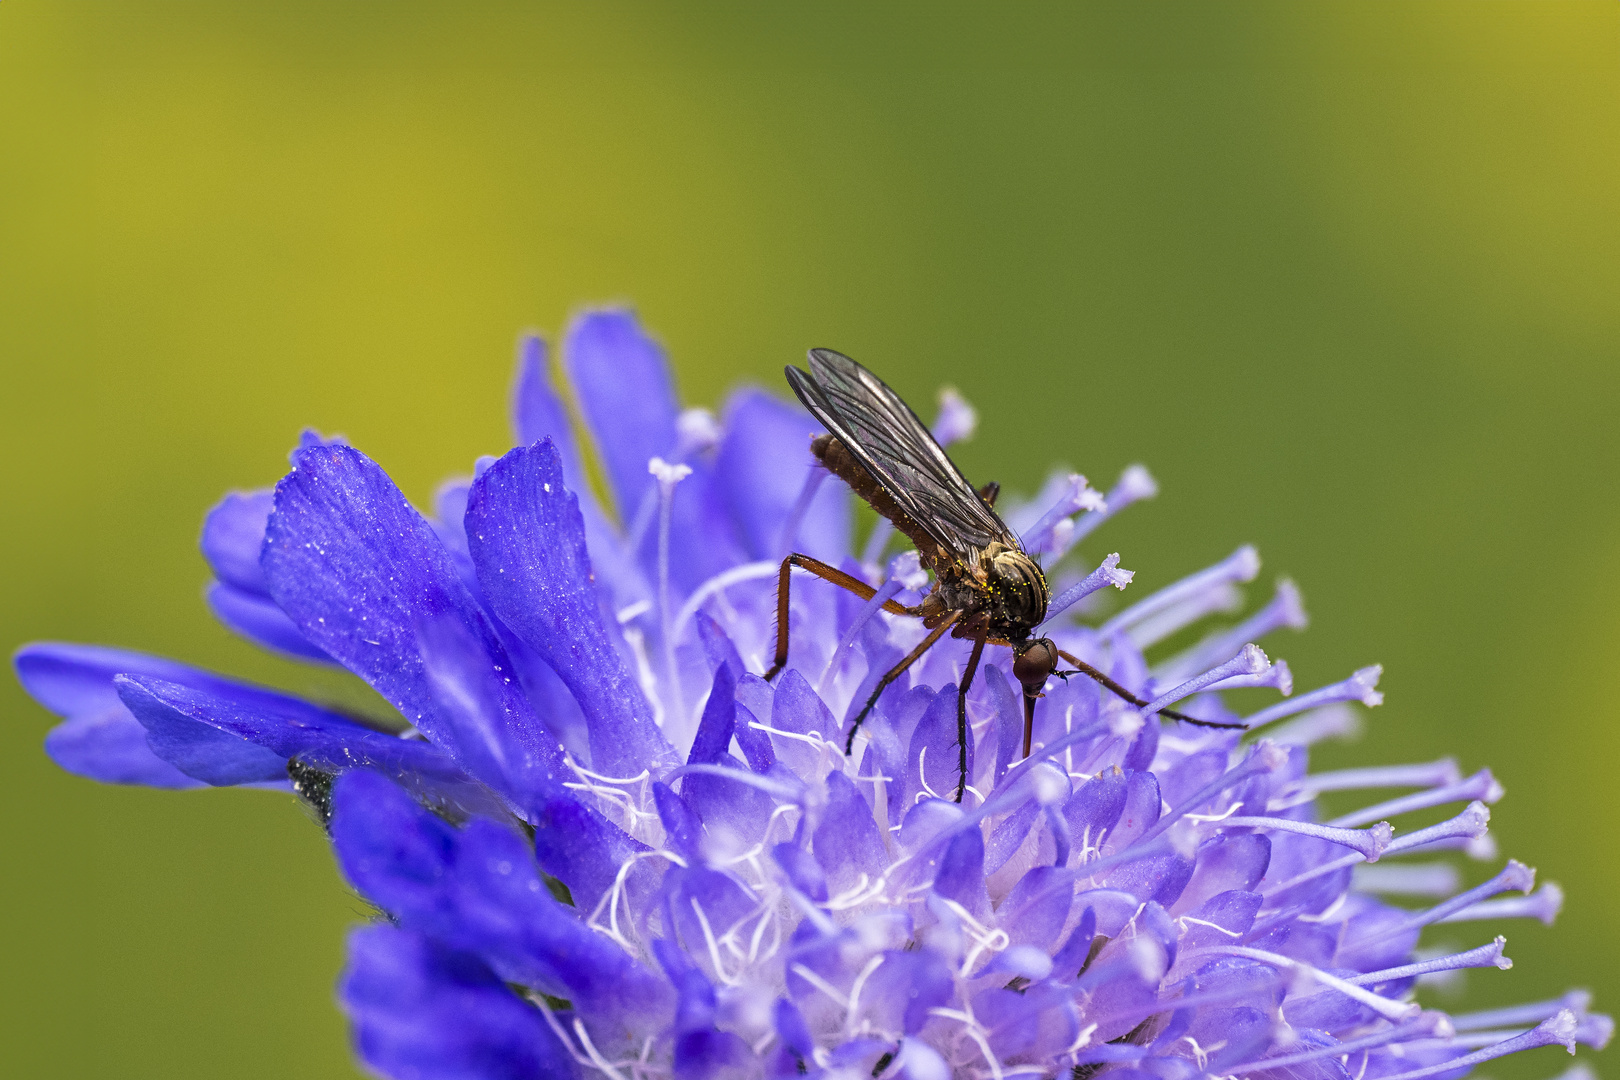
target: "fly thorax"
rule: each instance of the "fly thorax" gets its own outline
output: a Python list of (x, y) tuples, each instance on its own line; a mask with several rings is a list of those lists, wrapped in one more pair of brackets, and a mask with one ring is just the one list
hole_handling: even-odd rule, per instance
[(994, 619), (1009, 629), (1028, 629), (1040, 623), (1044, 617), (1049, 599), (1047, 582), (1039, 566), (1024, 552), (1017, 550), (1004, 550), (995, 553), (988, 561), (987, 576)]

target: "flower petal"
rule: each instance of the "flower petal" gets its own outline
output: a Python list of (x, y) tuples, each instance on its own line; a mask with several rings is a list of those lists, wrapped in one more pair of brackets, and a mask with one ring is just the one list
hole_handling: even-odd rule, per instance
[(409, 929), (418, 930), (459, 950), (477, 954), (504, 978), (568, 998), (603, 1034), (631, 1031), (656, 1020), (669, 1003), (668, 989), (606, 936), (588, 928), (573, 909), (555, 900), (538, 873), (531, 852), (515, 830), (486, 819), (475, 819), (462, 829), (453, 828), (418, 805), (400, 788), (375, 774), (355, 773), (342, 777), (333, 788), (333, 838), (338, 857), (349, 880)]
[(619, 883), (620, 870), (627, 868), (623, 884), (632, 902), (650, 893), (656, 882), (643, 857), (651, 849), (635, 840), (596, 811), (567, 796), (551, 796), (538, 808), (529, 808), (529, 820), (535, 831), (535, 857), (542, 870), (567, 886), (579, 908), (592, 911)]
[(607, 775), (632, 776), (647, 768), (660, 772), (677, 764), (674, 752), (655, 723), (644, 694), (613, 645), (599, 605), (576, 497), (564, 486), (559, 455), (553, 443), (543, 442), (512, 450), (474, 482), (466, 517), (469, 544), (485, 596), (500, 619), (551, 664), (579, 701), (590, 729), (592, 768)]
[(205, 597), (212, 612), (229, 629), (264, 647), (298, 659), (331, 664), (336, 663), (324, 651), (309, 642), (298, 628), (268, 596), (250, 592), (223, 582), (215, 582), (206, 589)]
[(201, 551), (218, 580), (241, 590), (261, 595), (268, 595), (267, 583), (260, 565), (260, 556), (267, 523), (273, 507), (274, 493), (270, 488), (251, 491), (229, 493), (209, 511), (205, 518), (200, 540)]
[(24, 646), (14, 656), (15, 670), (24, 688), (49, 710), (68, 719), (46, 736), (46, 751), (59, 765), (70, 772), (103, 782), (171, 788), (189, 788), (203, 785), (154, 753), (147, 740), (147, 731), (122, 703), (113, 682), (120, 673), (145, 674), (195, 687), (227, 692), (239, 685), (214, 674), (167, 659), (131, 651), (66, 643), (40, 642)]
[[(533, 715), (495, 630), (457, 574), (449, 554), (427, 523), (380, 468), (359, 452), (344, 446), (312, 445), (295, 453), (296, 467), (278, 485), (262, 560), (274, 599), (308, 638), (372, 685), (413, 724), (470, 771), (498, 787), (506, 779), (482, 768), (491, 760), (533, 764), (525, 777), (530, 784), (561, 784), (565, 767), (557, 740)], [(442, 641), (457, 640), (476, 653), (496, 715), (480, 729), (468, 730), (442, 702), (430, 672), (424, 630)]]
[(206, 786), (203, 782), (189, 776), (154, 754), (148, 742), (146, 729), (120, 705), (116, 709), (98, 714), (90, 713), (77, 715), (53, 728), (45, 737), (44, 748), (54, 762), (68, 772), (105, 783), (147, 786), (168, 789), (186, 789)]
[(354, 931), (349, 938), (349, 961), (339, 988), (339, 998), (354, 1027), (357, 1053), (372, 1070), (403, 1080), (517, 1080), (530, 1077), (575, 1077), (574, 1062), (536, 1007), (518, 998), (479, 958), (447, 949), (416, 933), (387, 926), (371, 926)]
[(563, 360), (584, 419), (596, 438), (598, 453), (612, 490), (620, 521), (629, 523), (655, 483), (648, 472), (648, 461), (655, 456), (669, 457), (677, 443), (678, 404), (671, 374), (662, 348), (645, 333), (630, 310), (589, 311), (575, 320), (565, 335)]
[[(187, 774), (216, 787), (285, 779), (287, 758), (257, 744), (188, 717), (159, 700), (140, 683), (122, 676), (115, 680), (125, 704), (146, 729), (148, 742), (155, 753)], [(159, 683), (155, 685), (178, 695), (185, 690), (177, 684)]]
[[(727, 403), (725, 429), (715, 466), (718, 481), (750, 559), (780, 558), (785, 555), (783, 530), (812, 470), (820, 468), (809, 452), (810, 437), (821, 433), (821, 426), (802, 409), (755, 388), (736, 391)], [(836, 565), (850, 553), (852, 518), (848, 490), (841, 484), (828, 483), (817, 492), (795, 530), (793, 549)]]
[(549, 349), (545, 340), (536, 335), (527, 335), (520, 341), (517, 367), (511, 395), (511, 419), (516, 445), (526, 446), (548, 438), (556, 445), (562, 458), (566, 475), (577, 491), (585, 487), (583, 460), (573, 437), (573, 428), (565, 405), (551, 382)]
[[(121, 698), (144, 726), (154, 751), (189, 774), (214, 785), (242, 783), (252, 779), (285, 779), (290, 758), (334, 776), (359, 767), (384, 774), (429, 801), (468, 813), (507, 816), (507, 811), (492, 793), (463, 773), (446, 754), (428, 742), (403, 738), (370, 728), (299, 699), (235, 683), (229, 693), (202, 690), (148, 676), (120, 676), (116, 681)], [(262, 776), (232, 778), (233, 772), (262, 766)]]
[(876, 880), (886, 867), (889, 859), (871, 807), (852, 781), (841, 772), (834, 771), (827, 776), (827, 803), (812, 842), (815, 859), (825, 872), (834, 892), (850, 889), (864, 874), (868, 881)]

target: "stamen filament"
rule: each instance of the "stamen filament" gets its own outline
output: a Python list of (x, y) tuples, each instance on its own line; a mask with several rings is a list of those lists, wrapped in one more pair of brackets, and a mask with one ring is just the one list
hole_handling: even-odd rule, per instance
[(1418, 810), (1466, 799), (1494, 803), (1502, 797), (1504, 790), (1488, 769), (1483, 769), (1464, 780), (1370, 806), (1330, 821), (1331, 825), (1352, 827)]
[(1058, 615), (1089, 595), (1109, 585), (1123, 591), (1135, 575), (1133, 571), (1117, 569), (1120, 559), (1119, 553), (1113, 553), (1104, 558), (1101, 564), (1081, 581), (1065, 590), (1049, 603), (1045, 619), (1041, 625), (1048, 623)]

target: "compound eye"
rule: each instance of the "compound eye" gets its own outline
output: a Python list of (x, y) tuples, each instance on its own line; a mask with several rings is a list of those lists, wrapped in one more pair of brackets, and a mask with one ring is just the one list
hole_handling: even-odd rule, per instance
[(1015, 656), (1013, 666), (1014, 675), (1024, 687), (1027, 694), (1033, 695), (1038, 693), (1057, 666), (1059, 658), (1056, 646), (1050, 639), (1041, 638), (1031, 643), (1028, 648)]

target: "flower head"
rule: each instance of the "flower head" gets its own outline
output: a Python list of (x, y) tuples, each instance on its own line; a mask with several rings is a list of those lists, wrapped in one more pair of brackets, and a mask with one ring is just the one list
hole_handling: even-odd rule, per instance
[[(957, 804), (956, 688), (969, 646), (946, 639), (886, 692), (847, 756), (844, 732), (873, 686), (926, 632), (881, 610), (885, 599), (915, 602), (928, 585), (913, 556), (882, 563), (885, 529), (853, 556), (850, 494), (812, 465), (810, 417), (757, 389), (735, 393), (721, 416), (680, 408), (661, 351), (624, 311), (585, 314), (567, 334), (561, 367), (592, 445), (581, 446), (541, 341), (524, 342), (513, 401), (518, 446), (442, 489), (430, 516), (413, 507), (372, 460), (341, 441), (306, 435), (275, 490), (230, 495), (208, 514), (201, 543), (216, 576), (208, 601), (227, 626), (275, 651), (354, 672), (398, 711), (390, 725), (153, 657), (110, 649), (40, 643), (16, 656), (23, 685), (65, 721), (45, 739), (62, 767), (103, 781), (171, 787), (259, 784), (296, 791), (329, 829), (342, 872), (384, 917), (352, 934), (341, 994), (364, 1062), (387, 1077), (1093, 1077), (1399, 1078), (1460, 1075), (1476, 1062), (1545, 1043), (1603, 1045), (1611, 1027), (1582, 997), (1451, 1017), (1414, 1002), (1413, 986), (1471, 967), (1508, 968), (1501, 938), (1453, 953), (1421, 946), (1425, 927), (1520, 915), (1551, 921), (1562, 895), (1517, 861), (1467, 890), (1450, 864), (1422, 857), (1460, 848), (1486, 857), (1487, 806), (1503, 793), (1488, 771), (1463, 778), (1451, 761), (1311, 774), (1308, 747), (1342, 722), (1343, 702), (1379, 703), (1377, 667), (1294, 697), (1287, 665), (1271, 661), (1253, 640), (1306, 619), (1291, 582), (1258, 614), (1177, 654), (1150, 661), (1144, 651), (1213, 613), (1234, 610), (1260, 562), (1250, 547), (1089, 627), (1062, 608), (1132, 577), (1112, 554), (1090, 574), (1059, 572), (1047, 634), (1149, 704), (1135, 708), (1088, 679), (1051, 680), (1039, 705), (1031, 755), (1007, 656), (991, 656), (970, 694), (967, 798)], [(1068, 472), (1010, 520), (1052, 558), (1155, 485), (1135, 466), (1105, 498)], [(793, 591), (791, 664), (767, 684), (780, 560), (798, 549), (877, 587), (869, 602), (816, 581)], [(1221, 691), (1261, 685), (1286, 698), (1243, 719), (1262, 736), (1164, 722), (1162, 708), (1233, 722)], [(1317, 794), (1386, 787), (1413, 792), (1323, 821)], [(937, 429), (957, 439), (972, 429), (972, 410), (952, 395)], [(1444, 807), (1451, 816), (1422, 828), (1391, 827), (1403, 814)]]

